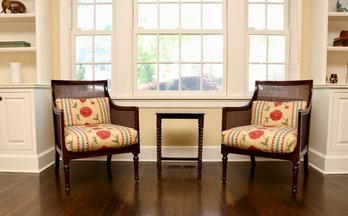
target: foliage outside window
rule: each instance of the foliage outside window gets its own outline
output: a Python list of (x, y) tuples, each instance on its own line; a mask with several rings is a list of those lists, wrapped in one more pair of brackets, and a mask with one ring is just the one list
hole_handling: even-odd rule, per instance
[(142, 92), (148, 91), (159, 92), (169, 91), (176, 92), (189, 92), (223, 91), (224, 81), (224, 52), (225, 29), (223, 20), (224, 16), (224, 1), (220, 0), (201, 0), (137, 0), (136, 3), (135, 35), (136, 57), (136, 90)]

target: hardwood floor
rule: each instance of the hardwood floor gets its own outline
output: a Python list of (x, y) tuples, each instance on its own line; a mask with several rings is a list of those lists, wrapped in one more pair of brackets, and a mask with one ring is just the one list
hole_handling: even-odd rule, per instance
[(316, 215), (348, 215), (348, 175), (323, 175), (310, 168), (308, 177), (304, 177), (302, 166), (300, 168), (297, 201), (292, 200), (290, 191), (291, 179), (291, 164), (287, 162), (257, 162), (255, 172), (250, 174), (250, 164), (242, 162), (228, 164), (226, 186), (221, 183), (221, 163), (203, 163), (202, 176), (201, 182), (197, 178), (197, 167), (195, 163), (163, 163), (161, 179), (157, 178), (156, 163), (140, 163), (140, 178), (137, 184), (133, 179), (133, 164), (129, 162), (112, 162), (111, 172), (107, 172), (106, 162), (77, 161), (71, 163), (71, 194), (67, 196), (64, 191), (63, 170), (60, 171), (60, 176), (56, 177), (53, 166), (39, 174), (0, 173), (0, 215), (103, 215), (185, 215), (214, 215)]

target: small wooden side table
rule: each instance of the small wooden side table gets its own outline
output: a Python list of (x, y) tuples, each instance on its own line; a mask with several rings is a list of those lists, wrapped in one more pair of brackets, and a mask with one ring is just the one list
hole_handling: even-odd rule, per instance
[[(204, 117), (205, 113), (201, 112), (158, 112), (156, 113), (157, 117), (156, 128), (157, 137), (156, 135), (157, 143), (157, 168), (159, 178), (161, 175), (162, 160), (166, 160), (189, 161), (198, 161), (198, 178), (201, 179), (202, 161), (203, 134), (204, 122)], [(198, 157), (162, 157), (162, 119), (197, 119), (198, 121)]]

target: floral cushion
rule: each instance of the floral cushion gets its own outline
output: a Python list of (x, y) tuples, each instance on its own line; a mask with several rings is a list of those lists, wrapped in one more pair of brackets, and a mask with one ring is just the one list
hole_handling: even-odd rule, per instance
[(58, 98), (55, 102), (58, 109), (63, 109), (64, 117), (64, 126), (86, 125), (89, 124), (106, 124), (110, 123), (110, 116), (109, 99), (106, 97), (101, 97), (99, 98), (82, 98), (78, 99), (62, 98)]
[(64, 130), (65, 142), (67, 150), (71, 152), (79, 152), (96, 151), (101, 149), (118, 148), (132, 145), (138, 143), (138, 134), (136, 130), (132, 128), (110, 124), (100, 124), (98, 125), (89, 125), (67, 126)]
[(305, 101), (300, 101), (282, 102), (260, 101), (254, 101), (252, 105), (252, 117), (251, 124), (254, 125), (280, 126), (286, 126), (297, 127), (298, 115), (298, 110), (306, 108), (307, 102)]
[(249, 125), (246, 126), (236, 127), (222, 132), (222, 144), (233, 147), (242, 149), (258, 151), (273, 153), (289, 153), (293, 152), (296, 146), (297, 142), (297, 127), (277, 126), (271, 126)]

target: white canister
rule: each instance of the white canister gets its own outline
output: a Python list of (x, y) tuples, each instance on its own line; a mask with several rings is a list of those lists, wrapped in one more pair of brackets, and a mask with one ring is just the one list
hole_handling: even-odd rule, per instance
[(11, 75), (11, 82), (14, 83), (20, 83), (21, 81), (21, 63), (17, 62), (13, 62), (9, 63), (9, 64)]

